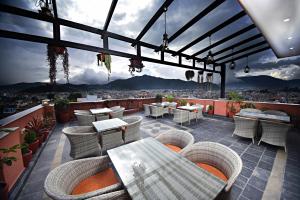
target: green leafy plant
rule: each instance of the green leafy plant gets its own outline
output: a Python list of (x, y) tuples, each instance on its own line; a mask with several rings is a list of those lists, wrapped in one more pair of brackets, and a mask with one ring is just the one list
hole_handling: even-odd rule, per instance
[(192, 106), (195, 104), (192, 102), (189, 103), (191, 107)]
[(208, 107), (208, 111), (211, 110), (215, 109), (214, 108), (214, 106), (213, 105), (209, 105)]
[(161, 94), (157, 94), (155, 98), (156, 102), (162, 102), (163, 96)]
[(252, 103), (242, 103), (240, 106), (241, 109), (250, 108), (256, 109), (254, 108), (256, 108), (254, 104)]
[(18, 144), (11, 147), (7, 148), (0, 148), (0, 152), (3, 154), (0, 158), (0, 165), (1, 169), (3, 165), (4, 164), (8, 166), (11, 166), (13, 162), (17, 160), (16, 157), (12, 156), (6, 156), (10, 153), (16, 153), (17, 149), (21, 148), (20, 147), (20, 145)]
[(39, 135), (43, 134), (44, 130), (44, 126), (43, 121), (38, 119), (34, 117), (33, 117), (31, 121), (29, 122), (28, 123), (25, 127), (25, 129), (30, 130), (28, 131), (33, 131), (38, 135), (36, 136), (41, 136)]
[(182, 106), (186, 106), (187, 104), (187, 100), (183, 99), (179, 100), (179, 105)]
[(60, 111), (66, 111), (69, 107), (69, 100), (65, 99), (56, 99), (55, 102), (55, 110)]
[(71, 102), (77, 102), (77, 98), (82, 98), (82, 94), (80, 93), (70, 93), (68, 97), (68, 100)]
[(166, 98), (166, 101), (171, 103), (172, 102), (174, 101), (174, 96), (170, 95), (169, 94)]
[(21, 151), (23, 155), (29, 153), (30, 152), (29, 147), (30, 146), (26, 143), (23, 143), (21, 146)]
[(31, 144), (35, 142), (37, 137), (36, 132), (32, 130), (25, 130), (25, 135), (24, 139), (27, 144)]
[(229, 92), (228, 95), (228, 99), (232, 101), (239, 102), (243, 100), (242, 96), (240, 96), (237, 92), (231, 91), (233, 92)]

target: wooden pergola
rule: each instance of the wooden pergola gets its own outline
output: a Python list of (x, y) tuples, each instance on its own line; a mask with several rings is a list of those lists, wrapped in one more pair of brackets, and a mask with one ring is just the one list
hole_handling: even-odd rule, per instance
[[(144, 61), (184, 68), (194, 70), (200, 70), (220, 74), (221, 78), (221, 90), (220, 97), (224, 99), (225, 95), (226, 63), (233, 61), (270, 49), (270, 47), (265, 40), (259, 42), (247, 47), (223, 56), (215, 60), (212, 69), (207, 68), (206, 58), (199, 57), (199, 55), (232, 39), (234, 39), (240, 35), (256, 28), (254, 23), (234, 32), (230, 35), (223, 38), (191, 55), (183, 53), (186, 50), (229, 25), (235, 22), (247, 14), (243, 11), (221, 22), (216, 26), (176, 51), (169, 49), (163, 51), (162, 47), (141, 41), (143, 37), (164, 12), (164, 9), (170, 6), (173, 0), (166, 0), (151, 18), (135, 39), (107, 31), (115, 9), (117, 5), (118, 0), (112, 0), (112, 2), (103, 28), (102, 29), (59, 18), (57, 12), (56, 0), (52, 0), (53, 12), (53, 17), (44, 15), (39, 13), (3, 4), (0, 3), (0, 12), (8, 13), (19, 16), (25, 17), (50, 23), (53, 25), (53, 37), (51, 38), (5, 30), (0, 30), (0, 37), (15, 39), (33, 42), (42, 43), (73, 48), (95, 52), (100, 52), (122, 57), (130, 58), (139, 57)], [(70, 41), (62, 40), (60, 36), (60, 26), (65, 26), (71, 28), (100, 35), (103, 42), (103, 48)], [(201, 19), (221, 5), (226, 0), (215, 0), (209, 5), (167, 39), (170, 43)], [(136, 54), (132, 54), (114, 50), (109, 48), (109, 38), (117, 40), (131, 44), (131, 46), (136, 47)], [(256, 39), (264, 37), (260, 33), (246, 39), (239, 41), (228, 47), (213, 53), (214, 56), (248, 43)], [(160, 59), (146, 57), (141, 54), (141, 47), (145, 47), (161, 53)], [(165, 54), (169, 54), (173, 56), (178, 56), (178, 62), (171, 62), (164, 59)], [(192, 60), (192, 65), (187, 65), (182, 63), (182, 58)], [(202, 62), (203, 66), (200, 67), (196, 66), (196, 62)], [(242, 55), (236, 56), (238, 54)]]

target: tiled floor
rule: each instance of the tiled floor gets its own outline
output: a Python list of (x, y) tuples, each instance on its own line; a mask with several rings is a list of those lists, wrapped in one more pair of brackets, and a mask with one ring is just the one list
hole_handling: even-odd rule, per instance
[[(257, 143), (252, 144), (250, 139), (245, 139), (235, 136), (231, 137), (234, 129), (234, 123), (226, 119), (214, 118), (208, 118), (182, 126), (175, 124), (169, 116), (162, 119), (156, 119), (144, 118), (141, 127), (141, 133), (143, 137), (152, 137), (171, 128), (178, 128), (192, 133), (195, 138), (195, 142), (202, 141), (211, 141), (218, 142), (230, 147), (241, 156), (243, 163), (243, 170), (233, 186), (229, 195), (229, 199), (262, 199), (267, 184), (273, 184), (268, 182), (273, 166), (274, 160), (276, 156), (277, 150), (282, 151), (283, 149), (264, 144), (258, 146)], [(70, 124), (58, 125), (55, 131), (51, 136), (37, 163), (27, 181), (18, 199), (25, 200), (45, 199), (47, 198), (43, 191), (43, 183), (49, 171), (60, 164), (70, 160), (69, 153), (70, 146), (68, 141), (62, 133), (61, 130), (64, 126), (75, 125), (76, 121)], [(300, 141), (300, 133), (296, 130), (291, 130), (288, 135), (288, 153), (283, 184), (282, 191), (276, 191), (281, 195), (281, 199), (300, 199), (300, 161), (299, 157)]]

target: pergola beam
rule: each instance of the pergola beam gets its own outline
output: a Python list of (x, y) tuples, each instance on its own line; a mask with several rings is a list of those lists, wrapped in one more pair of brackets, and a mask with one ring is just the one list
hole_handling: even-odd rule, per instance
[(167, 9), (173, 1), (174, 0), (165, 0), (165, 2), (163, 4), (157, 11), (154, 15), (149, 21), (143, 29), (139, 34), (135, 40), (132, 44), (132, 46), (135, 46), (147, 32), (158, 19), (162, 14), (164, 11), (165, 6)]
[(214, 60), (217, 61), (215, 62), (222, 60), (224, 60), (226, 58), (231, 57), (233, 56), (241, 53), (252, 49), (255, 48), (259, 47), (268, 43), (265, 41), (261, 41), (263, 42), (259, 42), (250, 46), (244, 48), (237, 51), (221, 57)]
[(235, 48), (242, 45), (252, 41), (261, 37), (262, 37), (262, 34), (258, 33), (260, 34), (257, 34), (251, 37), (236, 43), (217, 52), (213, 53), (213, 57), (214, 56), (218, 55), (227, 51)]
[(264, 47), (260, 49), (253, 51), (250, 52), (239, 56), (232, 59), (229, 59), (221, 63), (220, 64), (220, 65), (228, 63), (232, 61), (238, 60), (242, 58), (244, 58), (257, 53), (270, 49), (270, 46), (266, 46), (268, 47)]
[(196, 56), (209, 50), (212, 48), (213, 48), (222, 44), (236, 37), (240, 36), (240, 35), (249, 31), (257, 27), (253, 24), (252, 24), (248, 26), (228, 36), (212, 44), (211, 45), (204, 48), (193, 54), (192, 56)]
[(197, 15), (192, 19), (176, 32), (171, 36), (170, 37), (168, 40), (169, 43), (173, 41), (174, 40), (185, 31), (192, 26), (197, 22), (204, 17), (213, 10), (215, 9), (225, 1), (226, 0), (217, 0), (215, 1), (214, 1)]
[[(40, 36), (16, 32), (4, 30), (0, 30), (0, 37), (14, 39), (33, 42), (62, 46), (67, 47), (84, 50), (94, 52), (102, 52), (116, 56), (128, 58), (132, 58), (136, 57), (136, 55), (122, 52), (114, 50), (107, 49), (94, 46), (78, 43), (62, 40), (54, 40), (53, 38), (49, 38)], [(218, 71), (196, 67), (191, 66), (167, 61), (161, 61), (160, 59), (156, 59), (142, 56), (141, 59), (144, 61), (167, 65), (184, 68), (188, 69), (199, 70), (203, 70), (209, 72), (217, 73), (221, 73), (222, 72)]]
[(108, 30), (108, 27), (114, 12), (115, 8), (117, 4), (118, 0), (113, 0), (110, 7), (105, 23), (103, 30), (106, 31)]
[(207, 32), (194, 40), (185, 46), (178, 50), (178, 53), (180, 53), (184, 51), (198, 43), (204, 39), (208, 37), (225, 27), (236, 21), (242, 17), (246, 15), (245, 11), (242, 11), (237, 14), (223, 22), (217, 26)]

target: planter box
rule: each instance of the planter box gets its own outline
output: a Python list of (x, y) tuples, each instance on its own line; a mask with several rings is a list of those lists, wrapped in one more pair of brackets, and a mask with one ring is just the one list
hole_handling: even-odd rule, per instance
[(39, 140), (38, 139), (33, 143), (29, 144), (29, 148), (32, 152), (34, 154), (37, 150), (39, 147)]
[(29, 167), (28, 166), (32, 158), (32, 152), (30, 149), (29, 152), (25, 154), (22, 155), (23, 161), (25, 167)]

